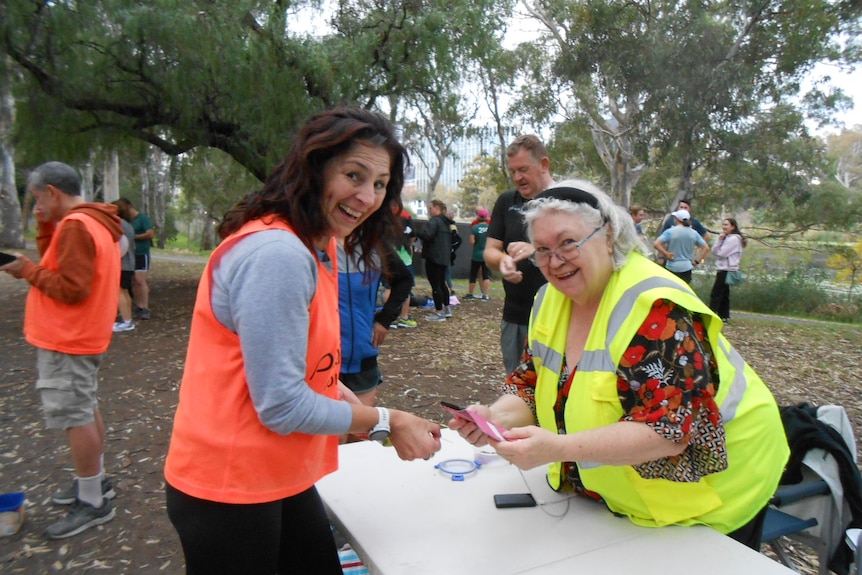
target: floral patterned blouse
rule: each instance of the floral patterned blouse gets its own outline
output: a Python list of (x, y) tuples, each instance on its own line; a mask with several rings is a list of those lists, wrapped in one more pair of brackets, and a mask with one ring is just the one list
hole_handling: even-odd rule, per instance
[[(701, 317), (667, 300), (657, 300), (623, 355), (616, 370), (619, 399), (625, 413), (621, 421), (642, 422), (666, 439), (689, 445), (681, 455), (642, 463), (633, 466), (643, 478), (662, 478), (674, 481), (697, 481), (703, 476), (727, 469), (726, 437), (719, 408), (714, 399), (719, 385), (718, 371)], [(502, 386), (502, 392), (520, 396), (536, 414), (535, 389), (537, 377), (530, 347), (526, 346), (520, 365)], [(554, 407), (558, 433), (565, 434), (564, 409), (577, 366), (570, 369), (564, 358), (558, 386), (557, 400)], [(582, 491), (575, 462), (564, 462), (566, 475), (578, 491)]]

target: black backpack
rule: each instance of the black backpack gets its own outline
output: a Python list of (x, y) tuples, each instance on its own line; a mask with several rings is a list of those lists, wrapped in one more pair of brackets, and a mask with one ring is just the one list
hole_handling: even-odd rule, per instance
[(450, 252), (450, 262), (454, 262), (456, 258), (456, 254), (457, 250), (462, 243), (462, 239), (457, 229), (456, 224), (452, 223), (450, 226), (451, 243)]

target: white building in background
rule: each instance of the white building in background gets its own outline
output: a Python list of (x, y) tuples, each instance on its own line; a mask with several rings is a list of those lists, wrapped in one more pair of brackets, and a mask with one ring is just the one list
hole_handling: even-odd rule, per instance
[(409, 201), (407, 205), (408, 210), (416, 217), (422, 219), (427, 219), (428, 215), (428, 211), (427, 206), (425, 200), (421, 199), (414, 199)]
[[(495, 127), (478, 128), (473, 135), (462, 138), (455, 142), (452, 147), (454, 156), (446, 158), (437, 189), (456, 190), (466, 170), (478, 156), (485, 155), (496, 156), (499, 152), (499, 141)], [(431, 172), (413, 150), (410, 154), (412, 169), (406, 174), (405, 189), (405, 198), (409, 200), (428, 197), (431, 175), (437, 162), (430, 144), (424, 143), (423, 148), (418, 152), (424, 157), (431, 168)], [(514, 130), (509, 127), (504, 135), (507, 143), (515, 137)], [(413, 212), (413, 202), (409, 202)], [(414, 211), (417, 216), (420, 212)]]

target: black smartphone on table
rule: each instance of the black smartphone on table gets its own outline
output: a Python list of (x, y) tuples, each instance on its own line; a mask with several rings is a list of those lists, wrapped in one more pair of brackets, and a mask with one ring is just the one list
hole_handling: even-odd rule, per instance
[(532, 494), (528, 493), (511, 493), (509, 494), (495, 494), (494, 499), (495, 507), (500, 508), (536, 507), (536, 502)]

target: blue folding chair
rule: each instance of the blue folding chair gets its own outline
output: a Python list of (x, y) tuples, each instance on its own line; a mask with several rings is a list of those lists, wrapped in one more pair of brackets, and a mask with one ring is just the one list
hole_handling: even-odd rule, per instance
[(824, 480), (813, 480), (794, 485), (781, 486), (771, 500), (765, 517), (761, 541), (771, 547), (782, 564), (796, 570), (796, 566), (788, 554), (783, 542), (780, 538), (785, 537), (799, 541), (817, 552), (821, 575), (825, 575), (828, 571), (826, 567), (832, 543), (812, 534), (808, 531), (819, 524), (817, 516), (798, 516), (781, 510), (782, 506), (795, 504), (804, 500), (812, 500), (819, 497), (822, 510), (820, 518), (827, 525), (831, 520), (831, 502), (827, 499), (831, 497), (829, 485)]

